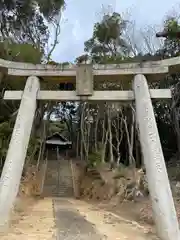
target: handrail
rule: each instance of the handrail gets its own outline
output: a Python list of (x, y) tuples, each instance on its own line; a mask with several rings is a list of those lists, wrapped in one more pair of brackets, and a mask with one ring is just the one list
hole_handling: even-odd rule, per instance
[(46, 156), (45, 161), (43, 164), (43, 171), (41, 184), (40, 191), (40, 196), (43, 192), (43, 191), (45, 179), (47, 168), (48, 160)]

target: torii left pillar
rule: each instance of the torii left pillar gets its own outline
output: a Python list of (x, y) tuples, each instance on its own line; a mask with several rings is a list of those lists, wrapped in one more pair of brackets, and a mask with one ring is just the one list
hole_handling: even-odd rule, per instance
[(17, 196), (21, 179), (23, 169), (27, 151), (29, 141), (35, 114), (36, 108), (37, 95), (40, 88), (40, 84), (38, 78), (34, 76), (30, 76), (27, 80), (26, 85), (22, 97), (17, 117), (8, 150), (5, 162), (0, 181), (0, 231), (4, 231), (8, 225), (10, 213), (12, 209)]

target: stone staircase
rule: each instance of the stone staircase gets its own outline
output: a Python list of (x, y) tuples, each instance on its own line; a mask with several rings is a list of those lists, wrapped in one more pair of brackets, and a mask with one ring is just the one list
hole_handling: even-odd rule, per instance
[(73, 185), (73, 181), (72, 174), (71, 165), (69, 160), (62, 160), (60, 165), (59, 184), (59, 191), (58, 195), (62, 197), (72, 197), (74, 194)]
[(45, 179), (43, 191), (43, 196), (46, 197), (73, 197), (74, 193), (73, 187), (73, 183), (71, 167), (70, 162), (69, 160), (61, 160), (59, 161), (55, 160), (49, 160), (47, 166), (46, 176)]

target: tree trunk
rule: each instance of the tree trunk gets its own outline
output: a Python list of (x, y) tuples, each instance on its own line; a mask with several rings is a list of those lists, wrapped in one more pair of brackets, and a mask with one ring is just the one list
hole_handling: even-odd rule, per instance
[(99, 116), (99, 107), (97, 110), (97, 118), (96, 119), (94, 132), (95, 136), (95, 144), (94, 142), (95, 149), (96, 154), (98, 151), (98, 146), (97, 142), (98, 142), (97, 138), (98, 134), (98, 130)]
[(108, 140), (108, 129), (105, 134), (105, 140), (102, 146), (101, 160), (102, 164), (103, 163), (105, 162), (106, 148)]
[(112, 140), (112, 135), (111, 120), (111, 115), (110, 106), (108, 106), (108, 115), (107, 113), (108, 117), (108, 125), (109, 137), (109, 141), (110, 155), (110, 163), (114, 163), (113, 149)]

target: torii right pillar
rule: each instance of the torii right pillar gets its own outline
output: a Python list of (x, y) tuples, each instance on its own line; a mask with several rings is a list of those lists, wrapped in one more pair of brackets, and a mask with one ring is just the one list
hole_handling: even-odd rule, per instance
[(144, 75), (139, 74), (134, 77), (134, 81), (133, 86), (135, 99), (136, 109), (136, 117), (140, 135), (141, 148), (142, 150), (147, 176), (149, 190), (152, 202), (153, 213), (158, 235), (161, 240), (180, 240), (180, 235), (179, 226), (171, 190), (166, 167), (162, 149), (158, 131), (154, 113), (150, 95), (148, 85), (146, 79)]

